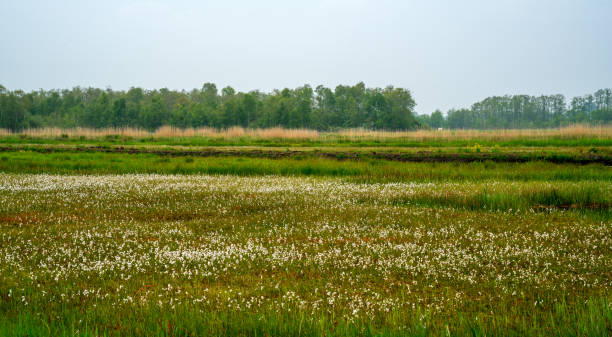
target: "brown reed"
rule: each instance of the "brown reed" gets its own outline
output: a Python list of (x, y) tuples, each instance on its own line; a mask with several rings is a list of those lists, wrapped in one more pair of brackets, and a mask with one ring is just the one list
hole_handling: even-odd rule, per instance
[(279, 127), (267, 128), (254, 128), (232, 127), (224, 129), (219, 129), (208, 127), (183, 129), (170, 126), (163, 126), (152, 132), (137, 128), (105, 128), (101, 129), (83, 128), (58, 128), (54, 127), (27, 129), (20, 132), (14, 132), (4, 129), (0, 129), (0, 136), (22, 135), (34, 138), (81, 137), (89, 138), (120, 137), (143, 138), (182, 138), (197, 137), (230, 139), (235, 138), (272, 139), (317, 140), (326, 140), (341, 139), (358, 141), (359, 140), (380, 140), (443, 141), (481, 139), (496, 141), (503, 141), (519, 139), (544, 139), (548, 138), (571, 139), (591, 138), (602, 139), (612, 139), (612, 125), (604, 126), (594, 126), (579, 124), (559, 128), (543, 129), (510, 129), (488, 130), (447, 130), (388, 131), (361, 129), (346, 129), (333, 132), (323, 132), (307, 129), (287, 129)]

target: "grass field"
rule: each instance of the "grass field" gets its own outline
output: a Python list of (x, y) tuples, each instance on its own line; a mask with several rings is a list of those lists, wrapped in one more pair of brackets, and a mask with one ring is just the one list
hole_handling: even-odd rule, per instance
[[(405, 162), (393, 156), (377, 156), (381, 153), (427, 155), (402, 143), (396, 148), (387, 143), (379, 147), (322, 146), (317, 148), (265, 148), (290, 155), (252, 155), (262, 151), (261, 144), (246, 142), (249, 147), (195, 147), (149, 142), (133, 145), (135, 149), (159, 151), (123, 151), (132, 148), (115, 138), (109, 143), (98, 138), (22, 136), (7, 135), (0, 145), (0, 336), (190, 336), (209, 335), (258, 336), (609, 336), (612, 332), (612, 170), (606, 161), (586, 163), (576, 160), (555, 162), (550, 158), (590, 158), (609, 155), (610, 138), (574, 137), (572, 141), (595, 140), (604, 145), (567, 145), (571, 138), (540, 138), (537, 150), (528, 145), (486, 146), (462, 145), (428, 146), (428, 152), (471, 157), (470, 162)], [(526, 162), (509, 160), (516, 153), (524, 153)], [(500, 155), (497, 161), (478, 157), (484, 153)], [(75, 149), (92, 146), (102, 150), (84, 151)], [(106, 151), (121, 146), (122, 152)]]

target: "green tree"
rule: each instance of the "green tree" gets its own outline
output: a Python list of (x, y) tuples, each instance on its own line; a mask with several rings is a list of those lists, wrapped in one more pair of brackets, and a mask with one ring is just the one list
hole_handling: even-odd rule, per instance
[(87, 126), (95, 128), (100, 128), (108, 126), (110, 118), (111, 112), (111, 105), (109, 96), (106, 92), (102, 91), (95, 101), (87, 111), (85, 117), (85, 122)]
[(9, 92), (7, 93), (3, 86), (0, 90), (0, 127), (8, 129), (12, 131), (19, 131), (26, 126), (26, 114), (27, 112), (21, 101), (21, 92)]
[(442, 127), (444, 123), (444, 118), (441, 111), (439, 109), (437, 110), (436, 110), (431, 114), (430, 123), (429, 123), (431, 127), (436, 129)]
[(166, 120), (167, 111), (162, 101), (162, 98), (158, 95), (153, 96), (150, 103), (146, 105), (142, 111), (140, 119), (142, 120), (143, 127), (151, 131), (156, 129), (165, 124)]
[(126, 99), (122, 97), (117, 100), (113, 102), (112, 108), (112, 112), (110, 118), (110, 125), (114, 127), (124, 127), (128, 125), (127, 119), (128, 117), (127, 112), (127, 108)]
[(251, 126), (253, 122), (257, 119), (257, 102), (254, 95), (250, 93), (248, 93), (242, 96), (242, 100), (240, 106), (241, 115), (245, 117), (245, 122), (242, 126)]

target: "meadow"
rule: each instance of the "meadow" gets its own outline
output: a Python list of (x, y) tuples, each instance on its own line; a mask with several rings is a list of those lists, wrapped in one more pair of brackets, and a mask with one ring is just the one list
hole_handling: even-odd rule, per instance
[[(110, 135), (3, 135), (0, 147), (0, 336), (188, 336), (211, 335), (260, 336), (606, 336), (612, 333), (612, 171), (605, 161), (610, 152), (611, 134), (595, 135), (590, 128), (582, 133), (545, 135), (532, 130), (509, 131), (506, 139), (479, 137), (441, 140), (412, 149), (405, 138), (367, 138), (365, 147), (325, 140), (312, 149), (305, 139), (290, 138), (296, 148), (265, 146), (248, 137), (131, 138), (132, 146)], [(429, 152), (466, 156), (467, 161), (404, 161), (381, 153), (424, 155), (422, 147)], [(264, 148), (291, 155), (253, 155)], [(562, 155), (568, 158), (605, 158), (588, 162), (578, 160), (554, 161)], [(290, 139), (259, 137), (269, 145)], [(224, 145), (197, 145), (198, 141), (220, 140)], [(525, 161), (510, 161), (517, 152), (526, 154)], [(96, 151), (75, 150), (82, 147), (95, 147)], [(342, 156), (317, 154), (340, 151)]]

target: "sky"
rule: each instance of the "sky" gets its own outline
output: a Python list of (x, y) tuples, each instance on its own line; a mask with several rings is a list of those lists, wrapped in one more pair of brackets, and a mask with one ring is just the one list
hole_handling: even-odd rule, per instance
[(417, 113), (466, 107), (488, 96), (510, 94), (563, 94), (570, 97), (591, 93), (600, 88), (612, 87), (612, 0), (432, 0), (428, 1), (400, 0), (318, 0), (302, 1), (280, 0), (236, 0), (214, 1), (179, 0), (117, 0), (95, 1), (1, 0), (0, 5), (0, 84), (11, 90), (59, 89), (87, 86), (125, 90), (131, 87), (185, 89), (201, 88), (204, 82), (215, 82), (219, 88), (229, 85), (241, 91), (293, 88), (306, 84), (327, 86), (352, 85), (362, 81), (369, 87), (397, 86), (410, 90), (417, 103)]

